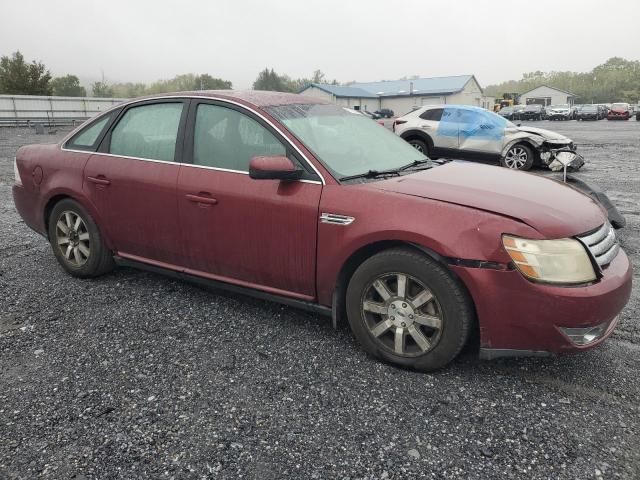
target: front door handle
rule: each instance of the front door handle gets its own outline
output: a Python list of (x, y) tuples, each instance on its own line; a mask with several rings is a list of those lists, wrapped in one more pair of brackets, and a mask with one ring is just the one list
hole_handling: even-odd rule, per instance
[(209, 205), (215, 205), (218, 203), (217, 199), (213, 198), (209, 196), (201, 196), (206, 194), (203, 192), (197, 195), (191, 194), (185, 194), (186, 199), (192, 202), (200, 204)]
[(111, 182), (103, 176), (101, 174), (97, 177), (88, 176), (87, 179), (91, 182), (97, 185), (108, 186)]

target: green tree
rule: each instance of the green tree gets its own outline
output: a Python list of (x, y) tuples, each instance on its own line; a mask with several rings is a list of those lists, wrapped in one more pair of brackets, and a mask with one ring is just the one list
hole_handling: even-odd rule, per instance
[(281, 77), (272, 69), (266, 68), (260, 72), (253, 84), (253, 89), (258, 90), (273, 91), (288, 92), (292, 91), (291, 80), (285, 76)]
[(50, 82), (51, 78), (50, 73), (42, 63), (34, 61), (30, 63), (25, 62), (24, 57), (19, 51), (15, 51), (11, 57), (6, 56), (0, 57), (0, 94), (48, 95), (51, 95), (51, 89)]
[(597, 66), (590, 71), (581, 73), (568, 71), (536, 72), (524, 73), (521, 80), (510, 80), (497, 85), (488, 86), (485, 91), (490, 95), (499, 97), (506, 92), (516, 92), (523, 93), (541, 85), (546, 85), (577, 94), (576, 103), (600, 103), (620, 101), (635, 103), (640, 100), (640, 61), (632, 61), (617, 57), (612, 57), (602, 64)]
[(118, 98), (132, 98), (142, 96), (146, 94), (147, 86), (143, 83), (134, 83), (128, 82), (126, 83), (116, 83), (111, 85), (113, 97)]
[(195, 77), (193, 89), (196, 90), (227, 90), (232, 88), (232, 82), (219, 78), (215, 78), (207, 74), (202, 74)]
[(113, 97), (113, 92), (112, 87), (102, 81), (92, 83), (92, 91), (94, 97), (109, 98)]
[(86, 97), (86, 89), (80, 85), (78, 77), (74, 75), (67, 75), (62, 77), (57, 77), (51, 80), (51, 84), (53, 95), (61, 96), (80, 97)]

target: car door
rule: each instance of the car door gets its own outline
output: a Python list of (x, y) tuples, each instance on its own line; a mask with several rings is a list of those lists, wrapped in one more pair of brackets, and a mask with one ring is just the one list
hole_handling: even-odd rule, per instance
[(420, 128), (431, 137), (434, 147), (434, 153), (441, 155), (445, 155), (450, 154), (458, 149), (458, 131), (457, 120), (455, 116), (455, 109), (448, 107), (426, 109), (420, 116)]
[(151, 260), (171, 264), (179, 263), (178, 216), (177, 212), (176, 189), (181, 151), (181, 137), (186, 119), (186, 100), (176, 99), (136, 103), (125, 108), (104, 138), (97, 152), (90, 157), (85, 167), (83, 188), (98, 211), (102, 227), (119, 255), (140, 260)]
[(505, 128), (507, 124), (506, 120), (494, 113), (485, 111), (479, 108), (469, 107), (460, 107), (456, 109), (458, 121), (459, 143), (459, 148), (463, 157), (480, 159), (487, 158), (499, 157), (503, 149)]
[[(315, 272), (318, 211), (322, 187), (319, 177), (311, 171), (309, 165), (295, 154), (287, 140), (260, 116), (234, 104), (194, 99), (189, 117), (185, 141), (185, 161), (190, 162), (181, 167), (178, 180), (178, 206), (180, 221), (181, 243), (184, 249), (185, 264), (190, 272), (275, 293), (310, 299), (315, 298)], [(306, 171), (306, 179), (301, 181), (255, 180), (248, 176), (249, 163), (252, 156), (268, 156), (286, 155)]]

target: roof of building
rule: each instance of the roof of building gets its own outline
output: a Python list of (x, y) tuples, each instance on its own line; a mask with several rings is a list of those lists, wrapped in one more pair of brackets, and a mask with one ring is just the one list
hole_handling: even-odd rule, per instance
[(577, 97), (578, 96), (570, 92), (554, 87), (544, 84), (542, 84), (528, 91), (521, 94), (520, 97), (525, 96), (529, 93), (541, 87), (545, 87), (553, 90), (561, 92), (573, 97)]
[(341, 86), (325, 84), (312, 83), (301, 90), (301, 92), (311, 87), (315, 87), (339, 97), (349, 97), (372, 98), (395, 96), (418, 95), (438, 95), (456, 93), (462, 90), (471, 79), (475, 79), (474, 75), (460, 75), (458, 76), (436, 77), (360, 83), (353, 83), (347, 86)]
[(358, 87), (354, 84), (346, 86), (327, 84), (311, 83), (302, 89), (300, 93), (308, 88), (312, 86), (331, 94), (335, 95), (337, 97), (348, 97), (371, 98), (377, 98), (377, 95)]

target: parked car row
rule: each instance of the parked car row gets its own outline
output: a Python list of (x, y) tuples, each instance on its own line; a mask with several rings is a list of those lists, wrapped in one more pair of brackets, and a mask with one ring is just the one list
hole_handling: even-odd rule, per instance
[[(121, 103), (87, 122), (58, 144), (20, 147), (14, 163), (13, 202), (26, 224), (49, 240), (53, 254), (66, 272), (80, 278), (97, 277), (120, 263), (289, 304), (347, 321), (363, 348), (373, 356), (400, 366), (429, 371), (445, 366), (455, 358), (476, 331), (483, 357), (564, 353), (594, 348), (612, 334), (631, 292), (632, 269), (603, 208), (591, 198), (559, 182), (519, 172), (466, 162), (434, 161), (370, 120), (333, 104), (300, 95), (265, 92), (205, 91), (154, 96)], [(445, 106), (424, 108), (396, 120), (396, 133), (418, 131), (422, 150), (486, 150), (494, 155), (507, 151), (508, 166), (527, 165), (530, 152), (549, 160), (558, 150), (575, 151), (571, 140), (545, 130), (517, 127), (501, 117), (481, 109)]]
[[(543, 106), (537, 104), (508, 106), (501, 109), (497, 114), (510, 121), (529, 120), (599, 120), (603, 119), (614, 120), (628, 120), (634, 113), (634, 108), (627, 103), (620, 102), (609, 105), (601, 104), (589, 104), (568, 106), (568, 104), (560, 105)], [(635, 110), (636, 119), (640, 120), (640, 110)]]

